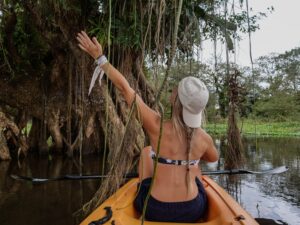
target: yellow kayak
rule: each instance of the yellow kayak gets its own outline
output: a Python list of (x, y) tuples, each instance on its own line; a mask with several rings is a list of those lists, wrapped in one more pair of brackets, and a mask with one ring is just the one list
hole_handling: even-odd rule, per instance
[[(134, 209), (133, 202), (136, 194), (137, 186), (139, 180), (136, 178), (131, 180), (122, 187), (113, 195), (109, 198), (86, 218), (80, 225), (98, 225), (102, 224), (111, 225), (140, 225), (141, 223), (140, 214)], [(229, 194), (210, 178), (203, 175), (202, 179), (208, 198), (208, 212), (205, 220), (192, 224), (211, 225), (259, 225)], [(144, 225), (160, 225), (158, 224), (171, 225), (187, 225), (192, 223), (175, 223), (155, 222), (145, 221)]]

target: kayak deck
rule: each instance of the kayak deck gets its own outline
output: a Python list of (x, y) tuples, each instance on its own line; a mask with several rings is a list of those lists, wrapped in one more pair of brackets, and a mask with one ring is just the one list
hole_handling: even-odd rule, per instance
[[(203, 176), (202, 179), (208, 198), (208, 212), (204, 220), (192, 224), (211, 225), (259, 225), (235, 200), (223, 189), (211, 179), (207, 176)], [(141, 224), (141, 215), (134, 209), (133, 202), (136, 194), (137, 186), (139, 180), (136, 178), (131, 180), (122, 187), (113, 195), (109, 198), (86, 218), (80, 225), (88, 225), (93, 221), (97, 221), (101, 220), (106, 223), (98, 223), (101, 224), (130, 225), (136, 225)], [(164, 224), (175, 225), (176, 223), (155, 222), (145, 221), (144, 225)], [(177, 223), (183, 225), (190, 225), (191, 223)], [(109, 214), (112, 214), (111, 218)]]

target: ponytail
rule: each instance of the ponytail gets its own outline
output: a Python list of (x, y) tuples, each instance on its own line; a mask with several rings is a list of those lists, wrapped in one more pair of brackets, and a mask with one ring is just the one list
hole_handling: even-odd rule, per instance
[(187, 162), (188, 162), (186, 166), (187, 166), (186, 175), (186, 181), (187, 191), (187, 195), (192, 192), (191, 177), (189, 161), (190, 161), (191, 149), (191, 144), (195, 128), (186, 127), (186, 131), (187, 149)]
[[(190, 127), (186, 126), (183, 120), (182, 113), (182, 105), (177, 95), (174, 102), (172, 109), (172, 122), (176, 132), (180, 140), (184, 140), (185, 137), (187, 145), (186, 151), (187, 153), (187, 162), (189, 162), (191, 154), (191, 143), (195, 129)], [(187, 194), (191, 193), (191, 187), (192, 189), (191, 180), (190, 165), (187, 164), (186, 167), (187, 167), (186, 172), (186, 178)]]

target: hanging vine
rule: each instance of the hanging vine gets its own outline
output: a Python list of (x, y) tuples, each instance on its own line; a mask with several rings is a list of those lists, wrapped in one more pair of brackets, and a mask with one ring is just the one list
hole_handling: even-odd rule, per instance
[[(106, 102), (106, 107), (105, 128), (105, 135), (104, 144), (104, 148), (102, 164), (102, 171), (101, 171), (103, 175), (104, 175), (106, 171), (105, 170), (106, 160), (107, 150), (108, 132), (109, 128), (108, 111), (109, 113), (108, 106), (108, 102)], [(109, 0), (109, 17), (108, 34), (108, 60), (110, 60), (111, 48), (110, 50), (111, 40), (111, 34), (112, 12), (112, 4), (111, 0)], [(109, 93), (109, 91), (107, 88), (106, 96), (108, 97)], [(106, 79), (106, 80), (108, 84), (108, 76)]]
[[(248, 31), (249, 43), (249, 54), (251, 65), (252, 80), (253, 88), (253, 100), (255, 104), (255, 94), (256, 96), (255, 89), (255, 83), (254, 70), (253, 65), (252, 48), (251, 33), (250, 20), (249, 13), (249, 9), (248, 0), (246, 0), (246, 4), (247, 18)], [(256, 140), (257, 127), (256, 120), (254, 119), (255, 138)], [(257, 145), (257, 142), (256, 143)]]
[[(111, 163), (109, 170), (107, 174), (107, 178), (103, 180), (100, 187), (92, 199), (83, 206), (82, 210), (85, 215), (92, 211), (96, 207), (99, 205), (116, 191), (124, 181), (124, 175), (132, 170), (135, 165), (131, 163), (133, 157), (138, 155), (138, 153), (134, 151), (134, 147), (135, 143), (133, 141), (137, 135), (139, 131), (135, 118), (139, 118), (138, 114), (136, 101), (135, 99), (131, 105), (127, 123), (124, 128), (124, 132), (119, 144), (117, 151), (115, 152), (114, 159)], [(127, 150), (132, 149), (132, 152)], [(80, 214), (80, 211), (76, 212)]]
[(178, 7), (175, 19), (174, 30), (172, 38), (172, 43), (169, 58), (168, 56), (167, 67), (163, 81), (160, 88), (159, 89), (156, 96), (156, 104), (157, 104), (161, 96), (163, 90), (167, 82), (169, 76), (170, 70), (175, 54), (176, 49), (177, 47), (178, 29), (179, 23), (182, 7), (183, 0), (179, 0)]

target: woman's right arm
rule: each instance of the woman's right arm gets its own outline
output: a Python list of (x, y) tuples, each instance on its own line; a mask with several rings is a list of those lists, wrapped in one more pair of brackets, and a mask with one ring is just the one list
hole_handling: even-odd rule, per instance
[(143, 126), (149, 134), (157, 134), (159, 129), (160, 115), (156, 111), (152, 110), (149, 106), (145, 104), (141, 97), (134, 91), (125, 78), (118, 70), (109, 63), (107, 63), (102, 66), (102, 68), (112, 82), (121, 93), (122, 95), (125, 99), (128, 105), (131, 105), (135, 99), (136, 97), (136, 101), (139, 113), (139, 118), (141, 119)]
[(201, 158), (201, 159), (206, 161), (209, 162), (214, 162), (218, 160), (219, 159), (219, 155), (217, 150), (211, 137), (207, 134), (206, 133), (207, 137), (207, 147), (205, 152)]
[[(149, 134), (157, 134), (159, 129), (160, 115), (155, 111), (146, 105), (139, 95), (135, 93), (135, 92), (131, 87), (125, 77), (112, 65), (108, 62), (101, 67), (112, 82), (121, 93), (125, 99), (128, 105), (131, 105), (136, 96), (136, 101), (138, 108), (141, 120), (142, 120), (143, 126)], [(90, 55), (95, 59), (96, 59), (103, 54), (102, 47), (98, 42), (96, 38), (90, 39), (87, 34), (83, 31), (77, 34), (77, 39), (79, 43), (79, 47)]]

